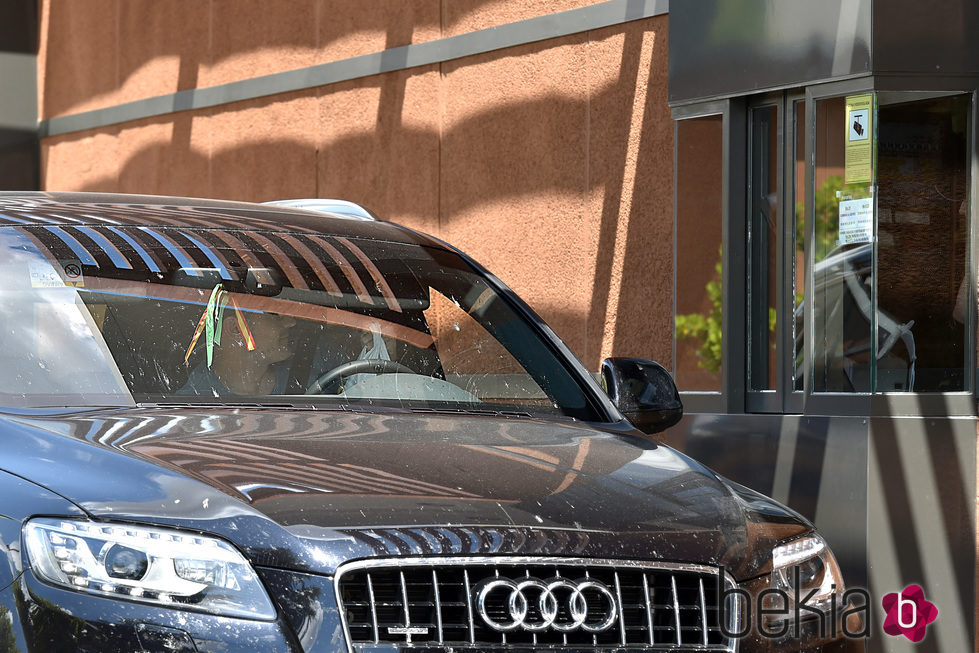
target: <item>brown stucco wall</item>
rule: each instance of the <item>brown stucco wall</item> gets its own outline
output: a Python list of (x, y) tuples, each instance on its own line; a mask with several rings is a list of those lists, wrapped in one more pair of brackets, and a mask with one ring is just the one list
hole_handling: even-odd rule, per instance
[[(432, 233), (466, 250), (526, 298), (593, 370), (608, 354), (644, 356), (672, 366), (672, 125), (667, 104), (667, 17), (661, 16), (595, 31), (293, 93), (48, 138), (42, 142), (42, 184), (47, 189), (139, 192), (255, 200), (307, 196), (338, 197), (361, 202), (386, 218)], [(42, 118), (70, 114), (175, 91), (207, 86), (443, 37), (590, 4), (582, 0), (542, 1), (435, 0), (390, 5), (384, 0), (331, 2), (299, 1), (288, 4), (252, 0), (225, 2), (126, 0), (43, 1), (39, 80)]]
[(193, 88), (216, 85), (447, 37), (597, 3), (603, 0), (418, 0), (407, 2), (380, 0), (170, 0), (41, 0), (41, 66), (47, 75), (39, 90), (42, 119)]

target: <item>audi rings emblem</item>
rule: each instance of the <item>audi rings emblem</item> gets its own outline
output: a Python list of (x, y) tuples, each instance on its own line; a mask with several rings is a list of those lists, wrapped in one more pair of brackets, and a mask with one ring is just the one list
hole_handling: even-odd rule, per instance
[(591, 633), (600, 633), (612, 627), (618, 616), (618, 607), (614, 594), (605, 584), (590, 578), (574, 580), (560, 577), (544, 580), (532, 577), (523, 577), (516, 579), (494, 577), (478, 583), (473, 590), (477, 612), (487, 626), (499, 632), (510, 632), (520, 629), (531, 632), (539, 632), (551, 629), (564, 633), (580, 630)]

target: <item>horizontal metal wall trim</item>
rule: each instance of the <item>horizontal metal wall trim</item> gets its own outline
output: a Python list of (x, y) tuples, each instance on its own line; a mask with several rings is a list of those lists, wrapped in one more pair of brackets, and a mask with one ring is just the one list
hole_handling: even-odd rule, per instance
[(38, 125), (41, 138), (91, 129), (189, 110), (195, 110), (264, 97), (309, 89), (374, 75), (434, 64), (621, 24), (668, 13), (670, 0), (608, 0), (597, 4), (515, 22), (429, 42), (408, 45), (304, 68), (256, 77), (211, 87), (186, 90), (90, 111), (42, 120)]

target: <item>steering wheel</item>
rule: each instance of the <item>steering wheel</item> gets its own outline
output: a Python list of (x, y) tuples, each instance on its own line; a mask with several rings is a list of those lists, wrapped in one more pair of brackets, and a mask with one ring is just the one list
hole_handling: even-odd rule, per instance
[(346, 362), (325, 372), (309, 385), (306, 391), (306, 395), (317, 394), (323, 394), (325, 389), (339, 378), (360, 373), (370, 373), (379, 374), (400, 373), (415, 374), (414, 370), (396, 361), (380, 359), (362, 359)]

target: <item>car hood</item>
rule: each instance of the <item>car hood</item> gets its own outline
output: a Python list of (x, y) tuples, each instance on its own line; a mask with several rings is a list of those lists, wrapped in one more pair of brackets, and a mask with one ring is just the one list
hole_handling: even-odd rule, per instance
[(1, 467), (60, 494), (95, 517), (169, 524), (216, 533), (236, 543), (258, 565), (330, 574), (344, 560), (373, 556), (507, 553), (674, 561), (722, 565), (740, 579), (765, 571), (773, 544), (811, 528), (801, 517), (766, 498), (724, 480), (678, 452), (635, 435), (609, 432), (580, 423), (490, 416), (225, 408), (147, 408), (66, 414), (11, 414), (0, 419)]

